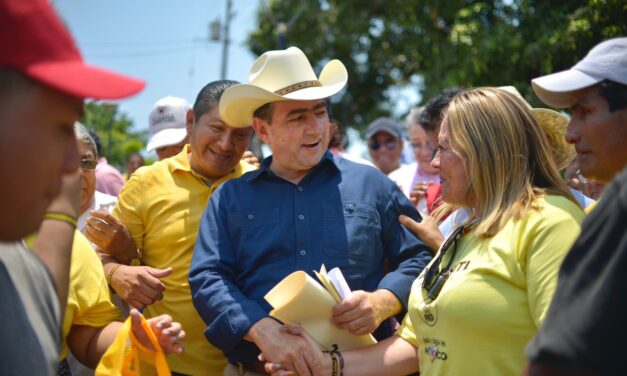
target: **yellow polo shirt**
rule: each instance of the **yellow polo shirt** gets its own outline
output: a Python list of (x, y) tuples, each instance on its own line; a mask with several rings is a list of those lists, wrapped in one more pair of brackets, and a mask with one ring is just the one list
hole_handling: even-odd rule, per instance
[(185, 350), (183, 354), (173, 354), (167, 357), (172, 372), (194, 375), (221, 375), (227, 362), (220, 350), (212, 346), (204, 336), (205, 324), (193, 306), (188, 280), (189, 269), (201, 218), (210, 196), (223, 182), (255, 169), (252, 165), (240, 161), (232, 173), (209, 185), (191, 170), (188, 158), (189, 144), (181, 152), (175, 156), (138, 169), (124, 186), (118, 198), (118, 202), (112, 214), (125, 224), (141, 253), (142, 264), (161, 269), (172, 267), (174, 272), (161, 280), (166, 286), (163, 300), (156, 302), (143, 311), (148, 318), (167, 313), (183, 325), (186, 335), (182, 342)]
[[(478, 238), (472, 231), (458, 239), (457, 251), (452, 262), (451, 273), (438, 296), (432, 302), (422, 287), (424, 271), (413, 284), (409, 301), (409, 310), (397, 334), (418, 348), (420, 373), (424, 376), (439, 375), (480, 375), (485, 376), (520, 375), (526, 363), (524, 349), (543, 321), (556, 287), (558, 272), (563, 259), (579, 234), (584, 213), (576, 204), (562, 197), (549, 195), (538, 199), (541, 211), (532, 210), (522, 220), (510, 220), (498, 234), (488, 239)], [(452, 249), (446, 255), (441, 265), (447, 265)]]

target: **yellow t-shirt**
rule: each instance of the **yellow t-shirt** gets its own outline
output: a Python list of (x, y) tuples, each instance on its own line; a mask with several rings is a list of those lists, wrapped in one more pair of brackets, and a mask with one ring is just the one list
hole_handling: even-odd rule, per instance
[[(413, 284), (409, 301), (409, 310), (397, 334), (418, 348), (420, 371), (422, 376), (439, 375), (520, 375), (525, 365), (524, 349), (542, 323), (556, 287), (558, 271), (563, 259), (579, 234), (584, 213), (577, 205), (562, 197), (549, 195), (538, 199), (541, 211), (531, 210), (523, 220), (510, 220), (499, 233), (488, 239), (477, 238), (472, 231), (458, 239), (457, 251), (451, 266), (451, 273), (438, 296), (431, 302), (422, 286), (424, 271)], [(448, 264), (451, 248), (442, 261), (441, 268)]]
[[(113, 321), (122, 319), (119, 310), (112, 302), (110, 293), (100, 259), (85, 236), (79, 231), (74, 231), (70, 269), (70, 279), (68, 293), (68, 300), (62, 328), (62, 338), (60, 360), (66, 359), (69, 350), (67, 342), (67, 337), (73, 325), (80, 325), (98, 328), (102, 327)], [(32, 249), (36, 239), (36, 234), (25, 239), (26, 244)]]
[(89, 242), (81, 232), (75, 231), (74, 235), (70, 271), (70, 282), (68, 294), (68, 302), (63, 324), (62, 333), (61, 359), (65, 358), (68, 352), (67, 337), (73, 324), (100, 328), (113, 321), (123, 319), (117, 307), (112, 303), (110, 290), (107, 284), (101, 261)]
[(124, 186), (118, 198), (118, 202), (112, 214), (124, 223), (141, 252), (142, 264), (161, 269), (172, 267), (173, 273), (162, 280), (166, 287), (163, 300), (156, 302), (143, 311), (148, 318), (167, 313), (183, 325), (187, 337), (181, 341), (185, 349), (183, 354), (173, 354), (167, 357), (171, 371), (191, 375), (222, 375), (226, 362), (223, 353), (211, 345), (204, 336), (205, 324), (193, 306), (188, 280), (188, 276), (194, 247), (202, 215), (212, 192), (227, 180), (237, 177), (256, 168), (244, 162), (239, 162), (234, 171), (209, 186), (197, 174), (192, 171), (188, 160), (189, 144), (177, 155), (136, 171)]

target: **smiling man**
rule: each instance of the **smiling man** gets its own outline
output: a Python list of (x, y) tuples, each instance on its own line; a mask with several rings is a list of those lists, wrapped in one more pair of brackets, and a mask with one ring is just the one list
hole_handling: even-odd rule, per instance
[[(330, 133), (327, 98), (339, 92), (347, 82), (347, 71), (339, 60), (329, 61), (317, 78), (307, 58), (300, 49), (293, 47), (286, 50), (270, 51), (258, 58), (250, 72), (250, 83), (233, 86), (226, 91), (220, 102), (220, 113), (226, 123), (234, 127), (247, 126), (251, 121), (258, 137), (271, 147), (273, 155), (264, 160), (259, 170), (227, 182), (211, 198), (202, 220), (189, 277), (195, 306), (207, 324), (205, 335), (210, 342), (225, 352), (230, 362), (224, 375), (252, 375), (265, 372), (257, 357), (261, 353), (278, 368), (307, 375), (313, 361), (302, 339), (280, 330), (280, 324), (269, 316), (270, 307), (262, 297), (292, 271), (301, 270), (311, 273), (324, 263), (329, 268), (340, 267), (354, 293), (333, 308), (332, 323), (357, 335), (377, 331), (380, 337), (392, 335), (389, 317), (404, 313), (412, 282), (431, 258), (428, 248), (400, 225), (397, 218), (402, 212), (419, 220), (419, 214), (394, 183), (372, 167), (333, 157), (327, 150)], [(392, 271), (386, 274), (385, 262)]]
[[(218, 374), (224, 368), (225, 360), (221, 352), (207, 343), (202, 333), (204, 324), (196, 312), (192, 303), (187, 278), (202, 212), (210, 196), (222, 183), (255, 168), (240, 159), (248, 147), (253, 131), (250, 126), (230, 127), (221, 120), (218, 105), (222, 93), (237, 82), (223, 80), (209, 83), (200, 92), (192, 109), (187, 112), (187, 132), (190, 143), (177, 155), (136, 171), (122, 189), (112, 214), (118, 221), (106, 213), (94, 212), (94, 218), (89, 218), (86, 232), (88, 237), (103, 251), (119, 260), (127, 260), (139, 256), (142, 266), (126, 265), (105, 257), (105, 270), (112, 287), (122, 299), (135, 308), (145, 308), (146, 317), (153, 317), (167, 312), (185, 327), (187, 335), (182, 344), (185, 349), (184, 354), (174, 354), (168, 357), (170, 368), (177, 375)], [(130, 247), (117, 247), (110, 242), (114, 226), (121, 233), (125, 234), (127, 230), (134, 242)]]

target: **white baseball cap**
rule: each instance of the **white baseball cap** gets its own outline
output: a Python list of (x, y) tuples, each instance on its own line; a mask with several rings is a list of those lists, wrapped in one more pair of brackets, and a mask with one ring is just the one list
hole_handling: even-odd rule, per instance
[(622, 84), (627, 85), (627, 36), (604, 41), (592, 48), (586, 56), (571, 69), (536, 78), (531, 81), (533, 89), (538, 97), (545, 103), (556, 108), (565, 108), (570, 106), (570, 97), (572, 92), (592, 86), (606, 79)]
[(149, 129), (151, 137), (146, 148), (148, 152), (161, 147), (178, 144), (184, 140), (187, 135), (186, 128), (186, 115), (191, 106), (185, 99), (171, 96), (167, 96), (157, 101), (154, 105), (149, 117)]

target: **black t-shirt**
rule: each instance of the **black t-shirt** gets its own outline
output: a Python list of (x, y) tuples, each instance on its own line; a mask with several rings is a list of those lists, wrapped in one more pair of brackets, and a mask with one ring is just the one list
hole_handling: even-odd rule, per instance
[(601, 375), (627, 374), (627, 168), (606, 189), (599, 204), (584, 221), (581, 234), (566, 257), (560, 271), (557, 289), (543, 325), (527, 349), (529, 361), (560, 369), (583, 371)]

